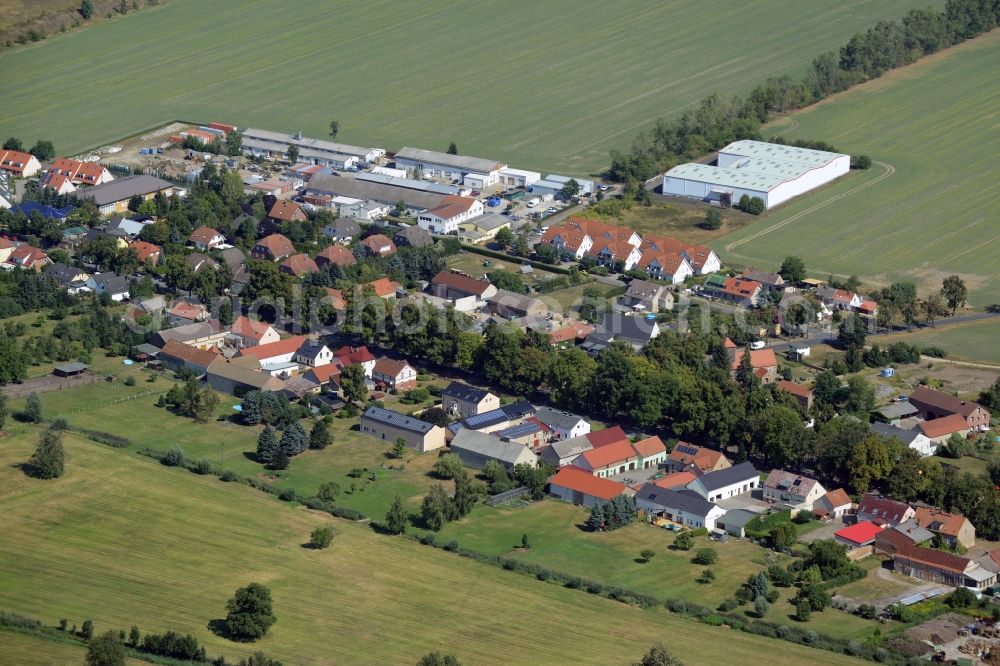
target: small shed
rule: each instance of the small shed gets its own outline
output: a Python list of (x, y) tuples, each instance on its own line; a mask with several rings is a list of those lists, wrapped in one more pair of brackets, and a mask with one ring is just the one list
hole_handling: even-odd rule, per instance
[(70, 377), (80, 375), (89, 369), (89, 365), (79, 362), (73, 362), (71, 363), (63, 364), (55, 367), (53, 370), (53, 375), (60, 377)]
[(880, 376), (884, 378), (890, 378), (894, 376), (895, 372), (894, 368), (890, 367), (885, 367), (880, 372)]

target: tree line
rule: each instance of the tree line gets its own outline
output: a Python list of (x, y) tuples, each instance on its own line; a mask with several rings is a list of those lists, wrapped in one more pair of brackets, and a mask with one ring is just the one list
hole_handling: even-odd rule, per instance
[(856, 33), (841, 49), (818, 55), (801, 80), (786, 76), (768, 78), (744, 97), (735, 96), (727, 101), (715, 93), (703, 99), (696, 109), (687, 111), (675, 119), (659, 118), (652, 129), (639, 135), (628, 152), (612, 151), (607, 177), (622, 182), (642, 182), (682, 162), (697, 158), (736, 140), (747, 139), (761, 140), (761, 126), (772, 113), (781, 113), (807, 106), (852, 86), (880, 76), (890, 69), (911, 63), (924, 56), (982, 34), (1000, 24), (1000, 5), (984, 0), (948, 0), (943, 9), (912, 9), (899, 21), (881, 21), (867, 31)]

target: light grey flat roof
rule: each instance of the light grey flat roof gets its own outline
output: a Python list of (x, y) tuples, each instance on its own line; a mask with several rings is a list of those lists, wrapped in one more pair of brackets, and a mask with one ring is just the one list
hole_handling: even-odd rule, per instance
[(812, 168), (823, 166), (838, 158), (846, 156), (844, 154), (772, 143), (750, 140), (733, 141), (718, 152), (738, 156), (796, 162), (808, 165)]
[(77, 190), (70, 195), (79, 200), (92, 199), (97, 206), (102, 206), (129, 199), (136, 195), (147, 195), (174, 187), (173, 183), (148, 175), (137, 175), (129, 177), (118, 179), (102, 184)]
[(403, 201), (408, 207), (426, 209), (438, 207), (443, 201), (444, 195), (358, 179), (327, 174), (317, 174), (310, 181), (306, 188), (307, 192), (313, 192), (343, 196), (364, 200), (374, 200), (389, 205), (393, 205), (399, 201)]
[(368, 172), (362, 172), (355, 175), (355, 178), (359, 180), (407, 188), (415, 190), (446, 195), (458, 194), (460, 189), (453, 185), (448, 185), (413, 179), (396, 177), (383, 174), (379, 174)]
[(493, 160), (468, 156), (455, 155), (411, 147), (404, 147), (395, 154), (397, 158), (413, 161), (445, 166), (473, 172), (479, 172), (488, 173), (505, 168), (506, 164)]
[(247, 139), (257, 139), (267, 142), (277, 142), (307, 148), (313, 148), (317, 150), (355, 156), (366, 160), (371, 151), (384, 153), (384, 149), (357, 146), (306, 137), (297, 140), (294, 135), (255, 128), (248, 128), (243, 133), (245, 146)]

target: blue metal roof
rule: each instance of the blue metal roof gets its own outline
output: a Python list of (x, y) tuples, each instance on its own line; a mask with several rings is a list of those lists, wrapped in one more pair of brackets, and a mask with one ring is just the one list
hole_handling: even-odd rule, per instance
[(433, 424), (428, 423), (415, 418), (382, 408), (371, 406), (364, 412), (363, 417), (416, 433), (421, 434), (426, 433), (434, 427)]
[(527, 422), (504, 429), (498, 434), (502, 438), (517, 438), (536, 433), (541, 431), (541, 428), (535, 423), (531, 422)]
[(11, 208), (12, 213), (22, 212), (28, 217), (34, 212), (38, 212), (47, 219), (65, 219), (69, 213), (76, 209), (70, 205), (60, 209), (57, 209), (41, 203), (33, 201), (26, 201)]

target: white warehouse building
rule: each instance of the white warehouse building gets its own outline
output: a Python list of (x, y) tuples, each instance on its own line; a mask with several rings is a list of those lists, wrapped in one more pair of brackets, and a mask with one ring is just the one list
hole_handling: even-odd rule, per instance
[(499, 183), (501, 171), (509, 165), (493, 160), (445, 153), (410, 147), (403, 147), (395, 154), (395, 167), (410, 173), (419, 170), (423, 175), (448, 179), (476, 189), (481, 189)]
[(742, 140), (730, 144), (718, 152), (718, 167), (697, 163), (686, 163), (673, 168), (663, 176), (662, 194), (697, 198), (706, 201), (720, 201), (727, 194), (734, 205), (744, 195), (761, 198), (768, 209), (832, 181), (848, 173), (850, 169), (850, 155), (750, 140)]

